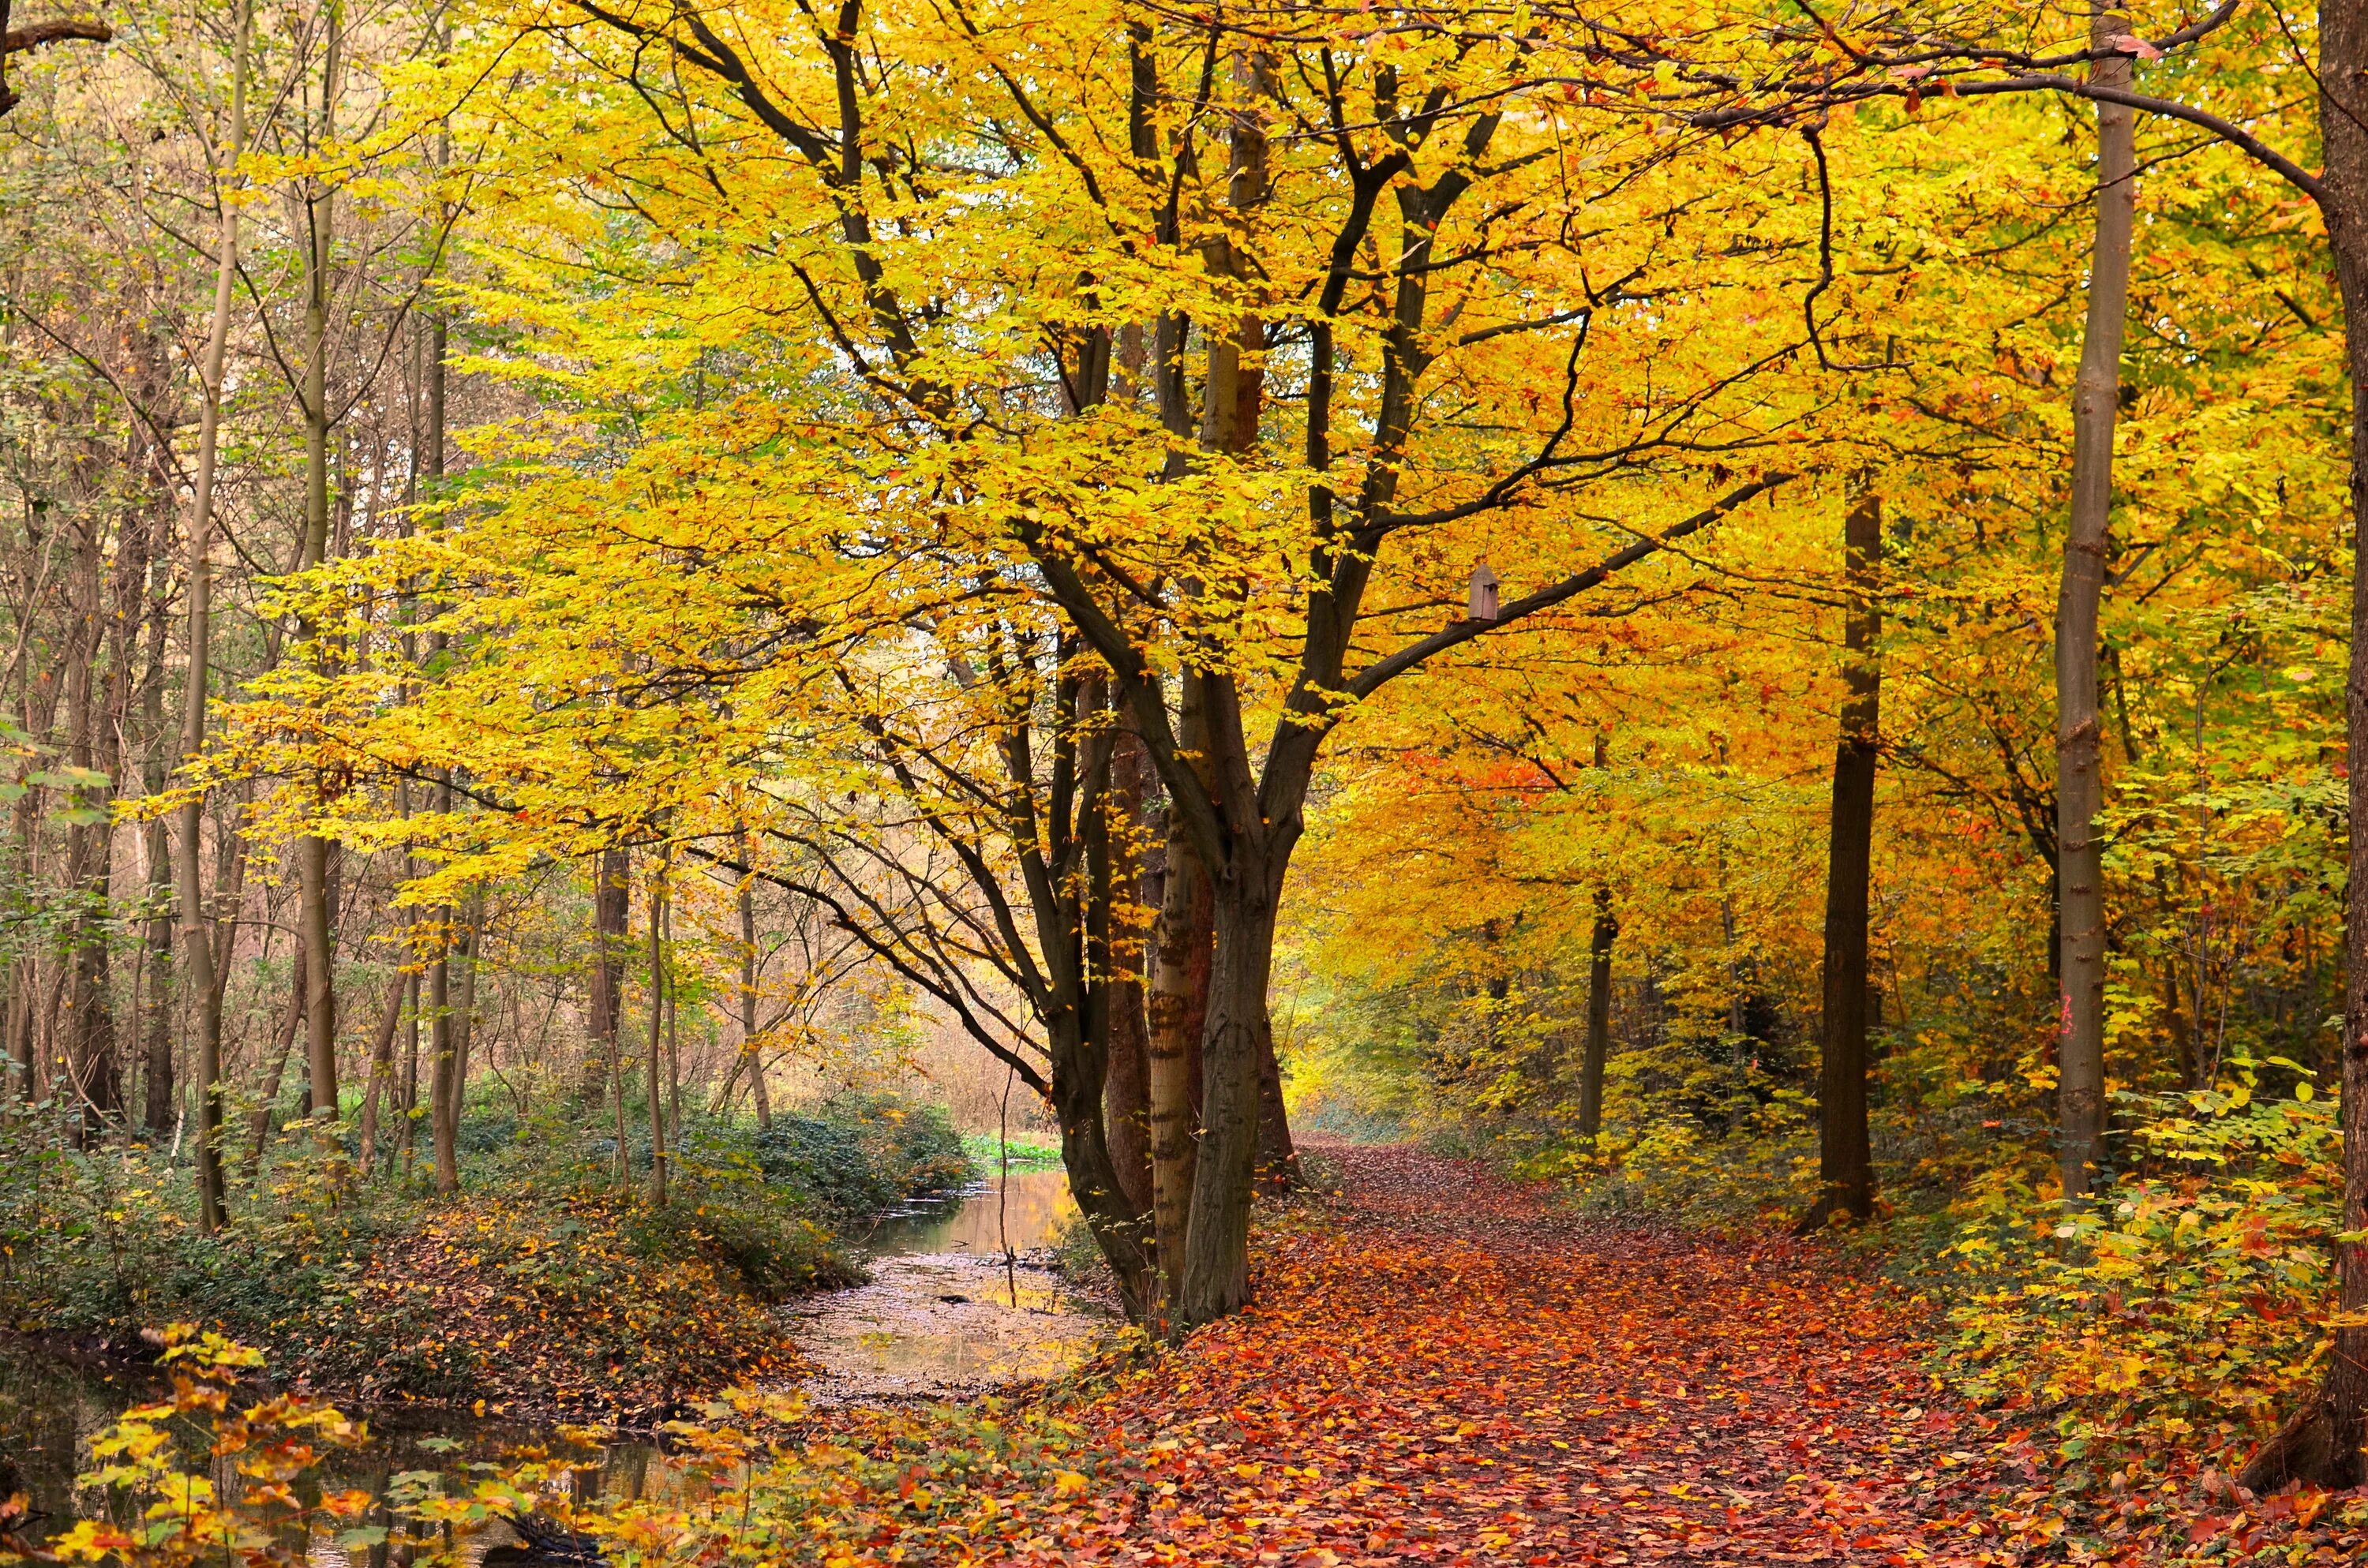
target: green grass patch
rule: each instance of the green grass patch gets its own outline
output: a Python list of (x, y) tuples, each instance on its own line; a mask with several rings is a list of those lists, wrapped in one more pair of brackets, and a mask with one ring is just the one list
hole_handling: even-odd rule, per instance
[(1058, 1140), (1025, 1133), (1012, 1134), (1008, 1141), (999, 1141), (996, 1132), (967, 1134), (962, 1140), (963, 1146), (982, 1176), (996, 1176), (1004, 1167), (1006, 1154), (1012, 1171), (1028, 1171), (1059, 1168), (1064, 1163)]

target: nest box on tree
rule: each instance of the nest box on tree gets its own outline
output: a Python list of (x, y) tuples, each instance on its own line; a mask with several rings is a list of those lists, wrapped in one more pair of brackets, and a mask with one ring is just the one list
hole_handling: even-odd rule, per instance
[(1477, 621), (1495, 622), (1499, 617), (1499, 601), (1498, 580), (1485, 561), (1476, 567), (1470, 579), (1467, 619)]

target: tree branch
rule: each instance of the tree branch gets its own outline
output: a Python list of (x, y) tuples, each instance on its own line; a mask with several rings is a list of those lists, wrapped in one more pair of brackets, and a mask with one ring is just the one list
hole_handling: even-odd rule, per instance
[(1674, 541), (1703, 528), (1755, 497), (1790, 481), (1794, 475), (1780, 472), (1733, 492), (1708, 507), (1659, 534), (1643, 537), (1587, 570), (1504, 607), (1496, 620), (1462, 619), (1372, 664), (1346, 684), (1350, 698), (1360, 700), (1395, 677), (1420, 665), (1437, 653), (1550, 608), (1605, 581), (1621, 571), (1668, 547)]

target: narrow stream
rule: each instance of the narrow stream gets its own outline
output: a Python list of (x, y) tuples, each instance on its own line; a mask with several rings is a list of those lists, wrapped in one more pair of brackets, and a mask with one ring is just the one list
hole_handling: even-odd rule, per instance
[(1076, 1209), (1062, 1170), (1015, 1171), (960, 1201), (912, 1209), (883, 1222), (869, 1240), (872, 1283), (792, 1304), (791, 1337), (821, 1370), (805, 1387), (817, 1403), (963, 1397), (1008, 1382), (1053, 1377), (1072, 1365), (1110, 1315), (1065, 1290), (1045, 1251)]
[[(1013, 1381), (1055, 1375), (1071, 1364), (1110, 1316), (1061, 1289), (1047, 1250), (1074, 1208), (1062, 1171), (1017, 1171), (957, 1198), (897, 1211), (863, 1240), (874, 1282), (803, 1299), (783, 1308), (791, 1340), (820, 1370), (803, 1387), (817, 1405), (971, 1396)], [(89, 1441), (131, 1406), (157, 1397), (164, 1385), (140, 1369), (74, 1358), (33, 1342), (0, 1337), (0, 1467), (12, 1467), (36, 1514), (35, 1536), (51, 1535), (106, 1501), (73, 1482), (90, 1464)], [(313, 1483), (379, 1492), (393, 1473), (510, 1458), (525, 1448), (568, 1453), (555, 1428), (449, 1410), (364, 1409), (371, 1437), (361, 1448), (332, 1452)], [(670, 1498), (686, 1482), (656, 1443), (627, 1437), (583, 1454), (580, 1494), (613, 1499)], [(325, 1545), (313, 1552), (315, 1562), (344, 1556)]]

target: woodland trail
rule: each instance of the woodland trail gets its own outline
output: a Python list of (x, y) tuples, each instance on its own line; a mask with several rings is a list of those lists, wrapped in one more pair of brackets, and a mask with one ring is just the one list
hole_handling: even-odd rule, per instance
[(1977, 1562), (2008, 1560), (1998, 1443), (1972, 1414), (1941, 1400), (1918, 1360), (1928, 1346), (1913, 1309), (1891, 1290), (1839, 1273), (1817, 1247), (1779, 1240), (1715, 1244), (1697, 1235), (1575, 1218), (1469, 1165), (1405, 1149), (1339, 1148), (1347, 1189), (1326, 1214), (1289, 1225), (1264, 1247), (1255, 1309), (1194, 1337), (1176, 1371), (1103, 1404), (1128, 1427), (1132, 1486), (1104, 1470), (1086, 1529), (1059, 1531), (1064, 1561), (1305, 1563)]

